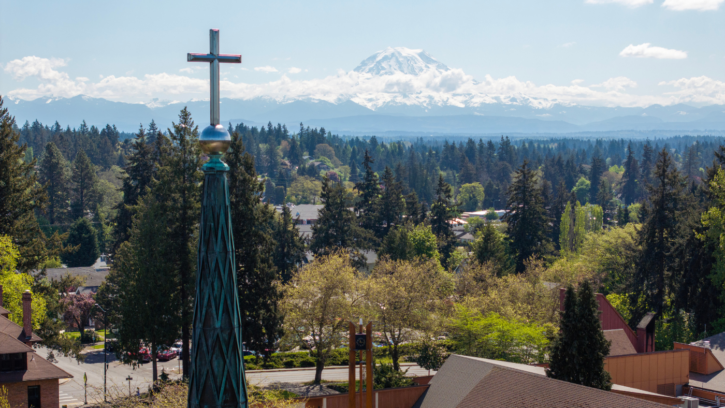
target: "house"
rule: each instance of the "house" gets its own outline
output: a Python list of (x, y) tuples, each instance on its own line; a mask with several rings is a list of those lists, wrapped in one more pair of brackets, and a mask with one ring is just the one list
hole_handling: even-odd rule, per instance
[(26, 291), (22, 296), (23, 310), (23, 323), (22, 327), (8, 319), (10, 313), (2, 307), (2, 286), (0, 286), (0, 385), (7, 389), (10, 407), (59, 407), (59, 380), (74, 377), (38, 355), (31, 346), (43, 340), (32, 331), (32, 311), (31, 307), (32, 299), (30, 292)]
[(421, 396), (414, 406), (416, 408), (472, 408), (482, 407), (499, 408), (522, 407), (552, 408), (557, 407), (586, 407), (590, 408), (631, 407), (651, 408), (672, 406), (681, 403), (680, 399), (615, 384), (610, 392), (545, 377), (545, 368), (514, 363), (457, 355), (453, 354), (449, 357), (441, 368), (430, 381), (428, 390)]
[[(325, 205), (318, 205), (302, 204), (290, 207), (290, 211), (293, 219), (297, 219), (296, 223), (299, 225), (311, 225), (316, 223), (319, 218), (319, 212)], [(281, 206), (277, 210), (278, 212), (282, 212)]]
[(76, 288), (70, 288), (77, 294), (95, 294), (101, 285), (105, 280), (109, 272), (109, 268), (105, 267), (98, 267), (93, 266), (89, 267), (57, 268), (50, 268), (46, 269), (46, 277), (50, 280), (55, 281), (59, 281), (64, 275), (69, 274), (75, 277), (82, 277), (84, 280), (84, 285)]

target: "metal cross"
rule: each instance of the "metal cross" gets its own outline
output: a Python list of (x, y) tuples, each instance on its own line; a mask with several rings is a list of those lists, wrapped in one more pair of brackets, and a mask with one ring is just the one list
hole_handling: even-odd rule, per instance
[(242, 59), (241, 55), (219, 54), (219, 29), (210, 29), (210, 54), (190, 53), (187, 54), (187, 60), (190, 62), (210, 62), (210, 118), (212, 127), (220, 124), (220, 86), (219, 63), (241, 63)]

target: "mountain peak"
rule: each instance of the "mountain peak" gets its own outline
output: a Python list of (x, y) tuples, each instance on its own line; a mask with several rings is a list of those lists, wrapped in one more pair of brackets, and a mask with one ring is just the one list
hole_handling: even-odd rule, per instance
[(363, 61), (354, 70), (355, 72), (366, 73), (374, 75), (392, 75), (400, 73), (411, 75), (418, 75), (425, 71), (434, 70), (443, 72), (450, 70), (446, 65), (438, 61), (423, 50), (419, 49), (411, 49), (404, 47), (389, 47), (384, 50), (379, 51)]

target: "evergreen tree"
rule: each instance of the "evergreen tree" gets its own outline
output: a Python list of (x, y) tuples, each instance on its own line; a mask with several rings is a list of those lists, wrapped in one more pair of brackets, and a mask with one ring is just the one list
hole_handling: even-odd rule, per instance
[(548, 377), (590, 387), (606, 390), (610, 390), (612, 385), (610, 375), (604, 368), (604, 360), (609, 353), (610, 344), (606, 339), (602, 331), (597, 301), (594, 292), (587, 281), (580, 288), (577, 296), (571, 286), (567, 289), (565, 301), (565, 309), (560, 322), (560, 330), (551, 347), (549, 368), (545, 371)]
[(96, 189), (97, 179), (94, 167), (85, 152), (81, 150), (76, 157), (73, 163), (73, 168), (71, 180), (73, 184), (71, 203), (72, 218), (75, 219), (85, 216), (86, 212), (90, 212), (94, 210), (99, 198)]
[(149, 194), (139, 200), (130, 231), (129, 240), (120, 245), (111, 273), (115, 276), (110, 280), (117, 284), (115, 304), (117, 313), (118, 341), (118, 352), (137, 354), (141, 341), (149, 346), (152, 359), (152, 378), (155, 383), (158, 379), (157, 360), (161, 347), (172, 343), (179, 337), (180, 317), (177, 307), (179, 294), (176, 282), (178, 278), (174, 265), (166, 260), (173, 257), (174, 250), (166, 226), (170, 222), (171, 214), (167, 213), (164, 206), (157, 202), (153, 195)]
[(292, 138), (290, 141), (290, 148), (288, 153), (288, 157), (291, 164), (295, 166), (301, 165), (303, 161), (303, 153), (301, 149), (297, 138)]
[(48, 203), (45, 209), (45, 213), (50, 224), (63, 223), (67, 218), (69, 206), (68, 192), (70, 188), (68, 166), (62, 154), (53, 142), (49, 142), (46, 146), (40, 163), (39, 174), (39, 182), (44, 185), (48, 198)]
[(603, 217), (601, 221), (609, 225), (609, 220), (613, 215), (614, 210), (612, 202), (614, 198), (614, 196), (611, 185), (607, 179), (604, 178), (600, 180), (599, 191), (597, 197), (597, 201), (600, 205), (603, 212)]
[(477, 234), (477, 238), (472, 245), (472, 251), (477, 261), (482, 264), (488, 262), (492, 264), (498, 276), (506, 275), (513, 269), (507, 253), (505, 238), (489, 221)]
[(633, 204), (638, 199), (640, 190), (639, 182), (640, 176), (640, 172), (638, 163), (634, 155), (631, 141), (628, 147), (628, 154), (623, 167), (624, 167), (622, 191), (622, 197), (626, 205)]
[(68, 253), (63, 254), (62, 259), (65, 264), (69, 267), (87, 267), (93, 265), (100, 255), (97, 238), (97, 234), (90, 221), (86, 218), (79, 218), (71, 226), (68, 237), (66, 241), (66, 246), (76, 248), (76, 250)]
[[(135, 207), (140, 199), (151, 186), (155, 175), (155, 167), (154, 147), (147, 142), (147, 136), (142, 126), (133, 142), (127, 164), (124, 170), (123, 184), (121, 188), (123, 195), (122, 201), (115, 207), (116, 213), (113, 235), (113, 243), (110, 249), (111, 253), (115, 253), (122, 243), (128, 240)], [(158, 144), (165, 137), (161, 135), (155, 140)]]
[(202, 180), (200, 150), (198, 142), (198, 128), (194, 123), (188, 109), (184, 108), (180, 113), (178, 123), (172, 123), (174, 129), (168, 129), (171, 145), (157, 141), (164, 150), (159, 150), (161, 163), (158, 173), (159, 182), (154, 184), (153, 192), (166, 213), (170, 215), (167, 222), (169, 233), (168, 243), (173, 249), (170, 256), (167, 260), (178, 273), (175, 282), (178, 295), (176, 307), (181, 316), (180, 323), (182, 350), (183, 376), (188, 378), (190, 365), (189, 343), (193, 309), (196, 262), (195, 250), (196, 242), (196, 230), (200, 217), (200, 188)]
[(639, 183), (641, 188), (642, 192), (647, 192), (647, 187), (651, 182), (652, 174), (651, 174), (655, 164), (655, 152), (649, 142), (646, 142), (643, 148), (643, 152), (640, 167), (641, 182)]
[(273, 256), (275, 266), (282, 283), (287, 283), (291, 278), (294, 271), (301, 265), (305, 258), (305, 246), (304, 239), (300, 236), (299, 231), (295, 225), (296, 223), (292, 217), (291, 212), (288, 206), (283, 206), (283, 210), (276, 223), (274, 233), (274, 239), (276, 243)]
[(424, 222), (426, 218), (426, 211), (423, 204), (418, 202), (418, 197), (415, 191), (410, 191), (412, 192), (405, 196), (405, 201), (407, 220), (408, 221), (414, 224), (420, 224)]
[[(644, 297), (644, 303), (634, 300), (633, 304), (642, 304), (650, 310), (654, 310), (659, 317), (665, 310), (668, 293), (676, 293), (682, 272), (678, 267), (680, 263), (680, 238), (687, 236), (688, 225), (685, 211), (690, 203), (685, 193), (685, 181), (675, 167), (674, 160), (664, 148), (660, 153), (656, 166), (652, 174), (653, 184), (648, 185), (648, 198), (643, 205), (640, 217), (643, 221), (638, 234), (639, 242), (642, 247), (637, 265), (633, 284), (637, 290), (632, 292)], [(640, 308), (632, 319), (641, 318), (645, 311)]]
[(239, 287), (240, 310), (242, 310), (243, 340), (249, 349), (265, 355), (264, 349), (274, 348), (274, 343), (281, 334), (282, 317), (278, 310), (278, 303), (281, 295), (275, 284), (278, 276), (273, 257), (275, 243), (272, 236), (274, 225), (274, 208), (258, 201), (264, 190), (264, 181), (259, 181), (255, 169), (254, 158), (246, 152), (241, 136), (235, 131), (232, 135), (232, 143), (226, 160), (230, 168), (228, 175), (231, 217), (234, 221), (233, 232), (235, 252), (237, 264), (237, 283)]
[(450, 185), (445, 182), (442, 175), (440, 174), (436, 191), (436, 199), (431, 207), (430, 220), (432, 231), (436, 237), (438, 242), (438, 250), (441, 255), (441, 263), (444, 268), (448, 268), (451, 255), (455, 249), (456, 242), (454, 233), (452, 229), (451, 220), (455, 217), (457, 212), (455, 207), (452, 202), (452, 189)]
[(11, 236), (20, 253), (17, 269), (21, 271), (28, 271), (36, 268), (47, 259), (59, 254), (64, 236), (54, 235), (48, 239), (41, 231), (34, 214), (35, 209), (42, 209), (47, 201), (47, 196), (43, 187), (38, 181), (37, 173), (34, 171), (35, 159), (28, 163), (23, 160), (27, 149), (27, 145), (19, 145), (20, 134), (14, 129), (15, 120), (3, 106), (3, 101), (0, 97), (0, 187), (0, 235)]
[(396, 225), (401, 223), (403, 213), (405, 209), (405, 204), (403, 200), (401, 184), (396, 180), (390, 167), (386, 166), (383, 174), (382, 181), (384, 188), (380, 199), (379, 212), (379, 221), (381, 224), (377, 238), (381, 239)]
[(526, 260), (533, 256), (540, 256), (549, 252), (550, 248), (548, 233), (548, 227), (549, 221), (546, 210), (543, 205), (540, 191), (537, 186), (538, 180), (534, 170), (529, 168), (528, 161), (525, 161), (517, 171), (513, 182), (508, 190), (507, 211), (503, 221), (507, 223), (507, 229), (510, 242), (510, 247), (516, 259), (515, 270), (519, 273), (524, 271)]
[(590, 203), (595, 204), (600, 204), (599, 198), (600, 182), (601, 177), (606, 170), (606, 163), (604, 159), (600, 156), (598, 150), (597, 150), (592, 160), (592, 165), (591, 163), (589, 182), (590, 180), (591, 185), (589, 193), (590, 195), (589, 199)]
[(351, 255), (354, 265), (358, 267), (364, 266), (366, 262), (364, 255), (359, 250), (367, 249), (373, 234), (355, 224), (355, 214), (349, 210), (349, 204), (346, 200), (346, 193), (343, 184), (331, 182), (326, 176), (323, 181), (320, 197), (325, 206), (319, 212), (318, 220), (312, 227), (313, 234), (310, 249), (316, 256), (326, 256), (339, 251), (348, 251)]
[[(568, 204), (569, 194), (563, 181), (560, 182), (556, 192), (556, 197), (550, 211), (553, 224), (551, 239), (561, 252), (563, 250), (561, 246), (561, 228), (563, 216), (567, 205)], [(561, 226), (558, 228), (555, 226)]]
[(365, 171), (362, 180), (355, 185), (355, 188), (360, 194), (355, 204), (355, 210), (358, 215), (359, 225), (363, 228), (377, 235), (380, 229), (379, 210), (379, 197), (381, 191), (377, 174), (373, 170), (371, 165), (375, 162), (366, 149), (364, 157), (363, 164)]

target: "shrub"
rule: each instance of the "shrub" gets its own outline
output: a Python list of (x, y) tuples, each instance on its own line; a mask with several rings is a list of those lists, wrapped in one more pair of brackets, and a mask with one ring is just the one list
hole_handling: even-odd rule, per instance
[(310, 357), (307, 357), (307, 358), (300, 360), (299, 365), (301, 367), (315, 367), (316, 365), (316, 360)]
[(386, 364), (382, 363), (374, 366), (374, 389), (396, 388), (413, 386), (413, 378), (404, 377), (407, 371), (397, 371), (394, 369), (392, 364)]
[(286, 368), (294, 368), (297, 366), (297, 362), (293, 359), (288, 359), (284, 361), (283, 364)]

